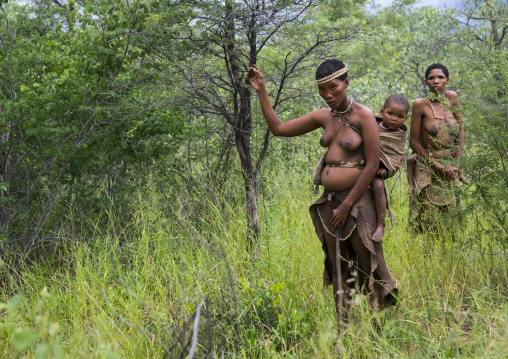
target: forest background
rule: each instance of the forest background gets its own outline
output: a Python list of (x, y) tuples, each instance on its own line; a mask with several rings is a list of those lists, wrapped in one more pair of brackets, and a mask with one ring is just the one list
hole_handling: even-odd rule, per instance
[[(0, 248), (1, 258), (0, 351), (4, 357), (169, 357), (381, 357), (385, 358), (508, 357), (507, 247), (508, 243), (508, 118), (507, 107), (508, 11), (507, 2), (464, 0), (451, 9), (420, 7), (412, 0), (397, 1), (383, 9), (365, 1), (287, 1), (283, 0), (207, 1), (65, 0), (0, 1)], [(338, 58), (346, 62), (351, 83), (347, 94), (378, 112), (388, 94), (403, 93), (411, 100), (427, 95), (423, 77), (426, 66), (440, 61), (450, 69), (451, 89), (457, 92), (462, 103), (466, 140), (462, 169), (471, 184), (459, 188), (460, 203), (444, 223), (457, 229), (455, 238), (412, 236), (407, 229), (408, 201), (404, 170), (386, 183), (397, 226), (384, 240), (388, 265), (400, 289), (399, 306), (381, 313), (371, 313), (363, 297), (358, 297), (342, 337), (338, 338), (331, 290), (321, 291), (322, 255), (307, 209), (314, 200), (311, 172), (323, 150), (319, 145), (320, 131), (296, 138), (273, 138), (268, 131), (254, 92), (245, 81), (247, 66), (256, 63), (266, 76), (273, 106), (283, 121), (325, 106), (314, 86), (314, 69), (326, 58)]]

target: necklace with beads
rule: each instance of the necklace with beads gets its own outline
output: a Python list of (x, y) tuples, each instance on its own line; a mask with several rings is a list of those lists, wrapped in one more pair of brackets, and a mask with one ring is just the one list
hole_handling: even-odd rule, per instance
[(380, 126), (380, 127), (386, 130), (390, 131), (390, 129), (384, 126), (384, 125), (381, 121)]
[(446, 108), (445, 110), (444, 106), (439, 106), (443, 108), (444, 112), (442, 116), (437, 116), (435, 112), (434, 108), (431, 101), (428, 101), (429, 104), (431, 108), (433, 114), (436, 119), (441, 120), (445, 119), (446, 115)]
[(348, 114), (350, 111), (354, 111), (354, 102), (353, 98), (350, 98), (350, 102), (348, 107), (346, 110), (342, 111), (338, 111), (334, 109), (331, 110), (332, 117), (337, 117), (340, 123), (339, 129), (342, 125), (344, 125), (352, 129), (356, 132), (361, 135), (361, 133), (353, 126), (352, 126), (348, 120)]
[[(446, 113), (447, 111), (445, 105), (440, 103), (439, 100), (440, 99), (435, 99), (439, 102), (436, 104), (444, 110), (444, 112), (442, 116), (437, 116), (433, 107), (430, 94), (429, 95), (426, 102), (428, 103), (431, 108), (433, 114), (435, 118), (435, 119), (442, 120), (446, 118)], [(437, 96), (433, 97), (436, 98)]]
[(352, 99), (354, 98), (350, 98), (350, 102), (348, 107), (347, 109), (343, 111), (339, 111), (335, 109), (332, 109), (331, 112), (333, 117), (340, 117), (345, 114), (349, 112), (353, 107), (354, 100)]

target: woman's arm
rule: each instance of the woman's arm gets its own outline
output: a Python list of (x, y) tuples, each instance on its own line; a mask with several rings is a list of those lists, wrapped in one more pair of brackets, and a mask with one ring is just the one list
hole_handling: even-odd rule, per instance
[(455, 151), (455, 158), (459, 158), (462, 156), (464, 140), (464, 132), (463, 123), (461, 115), (461, 106), (458, 97), (457, 93), (453, 91), (447, 91), (446, 94), (450, 101), (451, 106), (451, 110), (456, 120), (459, 127), (459, 137), (458, 146)]
[(264, 77), (256, 66), (254, 64), (249, 70), (247, 75), (248, 79), (252, 86), (256, 91), (258, 95), (263, 115), (272, 134), (276, 136), (290, 137), (297, 136), (310, 132), (322, 126), (318, 115), (318, 111), (314, 111), (302, 117), (291, 120), (283, 123), (277, 116), (271, 105), (265, 85)]
[(368, 109), (363, 109), (360, 122), (359, 123), (363, 138), (364, 154), (366, 162), (366, 165), (357, 181), (349, 194), (342, 204), (335, 210), (332, 216), (331, 221), (334, 228), (338, 225), (344, 225), (349, 215), (350, 210), (353, 205), (364, 192), (371, 182), (379, 167), (380, 155), (380, 146), (378, 126), (372, 111)]
[(414, 186), (414, 170), (416, 162), (416, 154), (413, 154), (407, 158), (407, 176), (409, 191), (410, 192), (413, 190)]
[(411, 119), (410, 132), (409, 144), (411, 149), (419, 156), (427, 160), (430, 159), (428, 150), (425, 149), (421, 143), (420, 137), (421, 133), (421, 122), (423, 115), (423, 108), (425, 105), (425, 99), (416, 99), (413, 104), (412, 111)]

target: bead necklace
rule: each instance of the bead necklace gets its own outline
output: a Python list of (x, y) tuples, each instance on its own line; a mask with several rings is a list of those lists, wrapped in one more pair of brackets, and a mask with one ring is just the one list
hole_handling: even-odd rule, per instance
[(427, 102), (431, 108), (433, 114), (435, 118), (436, 119), (441, 120), (445, 119), (447, 110), (444, 104), (440, 103), (438, 96), (434, 95), (434, 97), (433, 98), (437, 100), (437, 105), (443, 109), (444, 111), (443, 116), (440, 116), (442, 117), (436, 115), (434, 108), (432, 104), (431, 98), (431, 94), (428, 95), (426, 103)]
[(347, 113), (351, 110), (354, 101), (353, 98), (350, 98), (350, 102), (348, 107), (347, 109), (343, 111), (339, 111), (335, 109), (333, 109), (331, 110), (332, 114), (332, 116), (337, 117), (339, 117)]
[(431, 101), (428, 101), (429, 104), (431, 108), (433, 114), (435, 118), (439, 120), (443, 120), (446, 116), (446, 109), (444, 109), (444, 106), (442, 107), (444, 110), (443, 116), (440, 117), (436, 115), (435, 110), (434, 112), (434, 108)]
[(381, 122), (380, 125), (380, 127), (386, 130), (390, 130), (390, 129), (384, 126), (383, 122)]
[(338, 118), (340, 124), (339, 128), (339, 130), (342, 125), (344, 125), (352, 129), (356, 132), (361, 136), (361, 132), (358, 130), (353, 126), (352, 126), (348, 120), (348, 112), (353, 111), (354, 111), (354, 100), (350, 97), (350, 102), (348, 108), (344, 111), (338, 111), (334, 109), (331, 110), (332, 117), (334, 117)]

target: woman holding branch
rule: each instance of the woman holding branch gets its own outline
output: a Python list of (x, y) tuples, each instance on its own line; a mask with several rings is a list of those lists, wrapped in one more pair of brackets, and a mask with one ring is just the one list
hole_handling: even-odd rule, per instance
[(325, 189), (324, 193), (309, 209), (318, 236), (325, 254), (324, 285), (333, 284), (335, 301), (337, 305), (339, 317), (342, 317), (342, 300), (348, 306), (356, 290), (355, 285), (367, 296), (372, 307), (376, 308), (389, 306), (394, 303), (397, 290), (387, 269), (383, 254), (382, 241), (374, 242), (372, 238), (377, 220), (372, 191), (368, 187), (378, 169), (380, 158), (379, 133), (374, 114), (370, 109), (356, 102), (347, 95), (348, 80), (346, 67), (341, 61), (333, 59), (323, 62), (316, 71), (316, 82), (320, 95), (330, 108), (313, 111), (301, 117), (282, 123), (271, 106), (263, 76), (255, 64), (248, 70), (248, 79), (258, 94), (263, 115), (272, 133), (276, 136), (292, 137), (301, 135), (320, 128), (325, 129), (319, 143), (328, 148), (321, 173), (321, 182)]

